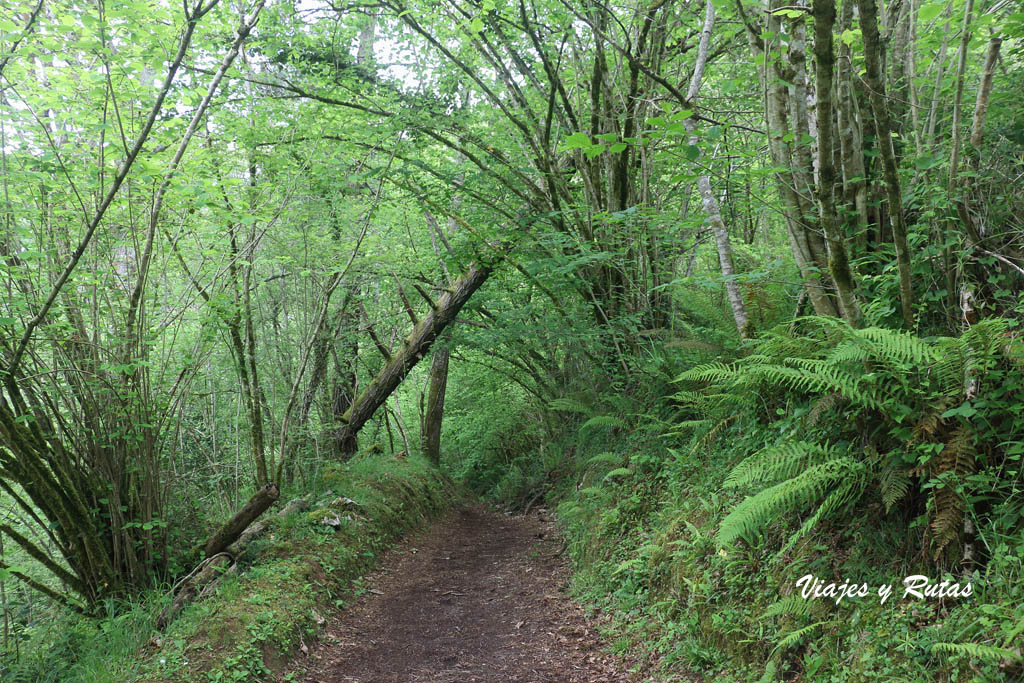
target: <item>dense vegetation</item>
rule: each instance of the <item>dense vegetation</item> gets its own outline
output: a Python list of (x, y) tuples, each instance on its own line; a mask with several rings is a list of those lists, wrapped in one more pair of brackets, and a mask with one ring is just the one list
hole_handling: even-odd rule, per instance
[[(2, 672), (18, 680), (122, 679), (185, 667), (203, 612), (186, 612), (163, 637), (152, 631), (172, 592), (217, 562), (238, 577), (215, 588), (234, 611), (243, 649), (208, 667), (211, 681), (267, 676), (265, 642), (286, 655), (302, 618), (252, 608), (304, 585), (303, 607), (323, 605), (385, 541), (455, 495), (440, 469), (487, 498), (521, 510), (546, 499), (564, 524), (580, 597), (613, 613), (618, 648), (643, 647), (660, 674), (694, 670), (745, 680), (988, 679), (1021, 676), (1024, 410), (1024, 223), (1023, 12), (1010, 0), (662, 1), (614, 4), (571, 0), (383, 0), (366, 2), (17, 0), (0, 10), (0, 597), (4, 620)], [(796, 581), (809, 573), (827, 583), (896, 584), (892, 598), (803, 599)], [(230, 545), (273, 502), (298, 498), (314, 510), (272, 522), (276, 540)], [(970, 597), (904, 597), (900, 583), (911, 574), (973, 587)], [(341, 578), (315, 591), (309, 575), (327, 563)]]

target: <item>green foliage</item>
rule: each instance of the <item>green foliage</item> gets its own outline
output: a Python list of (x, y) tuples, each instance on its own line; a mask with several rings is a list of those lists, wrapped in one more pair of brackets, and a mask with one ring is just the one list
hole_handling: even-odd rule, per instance
[(1012, 662), (1021, 661), (1021, 654), (1017, 651), (988, 645), (973, 643), (949, 643), (942, 642), (931, 645), (934, 652), (952, 655), (963, 655), (971, 658), (994, 663), (1000, 663), (1005, 660)]
[(758, 492), (741, 502), (723, 522), (718, 541), (727, 545), (757, 532), (784, 512), (809, 514), (800, 528), (787, 539), (784, 550), (869, 490), (868, 481), (876, 480), (886, 509), (907, 498), (916, 475), (919, 490), (930, 495), (931, 530), (936, 557), (959, 536), (965, 513), (963, 488), (979, 466), (987, 464), (994, 475), (1003, 467), (997, 457), (978, 464), (975, 455), (983, 442), (990, 448), (1002, 448), (1010, 434), (1002, 420), (974, 421), (975, 409), (963, 400), (967, 381), (975, 381), (974, 393), (1002, 392), (1000, 363), (1006, 367), (1007, 321), (996, 318), (973, 325), (961, 336), (923, 340), (909, 333), (875, 328), (856, 329), (834, 319), (806, 318), (801, 323), (810, 333), (787, 340), (781, 332), (767, 337), (753, 348), (751, 354), (731, 364), (717, 363), (701, 365), (681, 374), (677, 380), (695, 387), (704, 385), (703, 400), (687, 388), (676, 398), (701, 409), (712, 420), (732, 414), (733, 400), (774, 393), (813, 401), (802, 429), (821, 438), (821, 414), (832, 410), (854, 425), (869, 420), (884, 427), (859, 449), (854, 446), (855, 433), (837, 429), (842, 448), (787, 437), (743, 460), (724, 481), (726, 487), (758, 486)]

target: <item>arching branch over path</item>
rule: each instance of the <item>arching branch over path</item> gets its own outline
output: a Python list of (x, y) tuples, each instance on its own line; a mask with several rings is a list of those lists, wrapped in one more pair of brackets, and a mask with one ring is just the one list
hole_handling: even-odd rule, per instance
[(456, 316), (469, 299), (484, 283), (493, 271), (494, 263), (475, 263), (449, 287), (428, 313), (414, 327), (399, 350), (392, 352), (390, 359), (364, 390), (358, 395), (343, 417), (342, 437), (354, 436), (394, 391), (419, 360), (423, 358), (442, 331), (455, 320)]

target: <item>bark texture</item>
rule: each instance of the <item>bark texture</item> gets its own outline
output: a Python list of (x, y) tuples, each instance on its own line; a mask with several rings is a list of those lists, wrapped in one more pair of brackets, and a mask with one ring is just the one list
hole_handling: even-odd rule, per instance
[[(729, 233), (722, 217), (718, 201), (712, 189), (709, 176), (705, 174), (698, 178), (697, 186), (708, 221), (715, 235), (721, 270), (725, 283), (725, 287), (739, 336), (746, 339), (749, 335), (750, 327), (745, 305), (736, 279)], [(713, 2), (707, 2), (705, 10), (705, 17), (694, 70), (687, 94), (687, 102), (694, 107), (699, 92), (708, 58), (710, 39), (715, 17), (715, 10)], [(691, 117), (686, 120), (686, 127), (691, 134), (690, 145), (696, 145), (697, 141), (695, 136), (696, 120)]]
[(421, 439), (423, 452), (430, 462), (436, 465), (440, 465), (440, 440), (450, 352), (445, 346), (436, 350), (433, 357), (429, 373), (430, 381)]
[(491, 274), (493, 266), (486, 264), (473, 264), (464, 275), (458, 278), (425, 316), (419, 320), (400, 348), (391, 353), (391, 358), (360, 394), (355, 399), (341, 418), (343, 423), (338, 438), (353, 437), (395, 390), (411, 369), (428, 351), (441, 332), (454, 321), (456, 316), (468, 300), (484, 283)]
[(914, 326), (913, 307), (913, 289), (911, 275), (911, 263), (906, 234), (905, 218), (902, 203), (902, 194), (896, 157), (891, 133), (892, 129), (888, 107), (884, 74), (882, 68), (884, 46), (878, 28), (876, 0), (858, 0), (865, 57), (866, 80), (876, 132), (877, 142), (882, 163), (888, 207), (888, 213), (891, 224), (898, 268), (899, 290), (904, 323), (909, 329)]
[(816, 65), (818, 144), (817, 157), (819, 181), (817, 187), (820, 220), (828, 245), (830, 271), (835, 284), (843, 317), (855, 327), (861, 325), (861, 313), (854, 289), (854, 280), (836, 209), (835, 199), (837, 182), (834, 164), (833, 105), (834, 56), (832, 32), (836, 16), (834, 0), (813, 0), (814, 29), (814, 50)]
[(208, 540), (204, 548), (204, 557), (209, 558), (222, 552), (235, 542), (251, 523), (266, 511), (279, 498), (279, 490), (276, 484), (270, 483), (259, 489), (244, 506)]

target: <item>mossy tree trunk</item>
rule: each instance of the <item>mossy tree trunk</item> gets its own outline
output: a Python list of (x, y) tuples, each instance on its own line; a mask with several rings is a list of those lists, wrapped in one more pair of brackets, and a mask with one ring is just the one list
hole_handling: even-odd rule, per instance
[(864, 46), (865, 75), (882, 166), (889, 218), (896, 254), (901, 308), (904, 324), (908, 328), (914, 328), (914, 301), (910, 255), (907, 240), (905, 217), (902, 202), (902, 191), (892, 134), (893, 130), (886, 93), (886, 80), (882, 65), (884, 61), (884, 48), (878, 27), (876, 0), (858, 0)]
[(447, 384), (450, 350), (444, 345), (435, 349), (429, 372), (429, 387), (421, 434), (421, 444), (423, 452), (430, 462), (436, 465), (440, 465), (440, 452), (441, 432), (446, 388)]
[(837, 212), (835, 199), (838, 189), (834, 161), (835, 152), (833, 120), (834, 110), (833, 102), (835, 62), (833, 50), (833, 30), (836, 14), (834, 0), (813, 0), (815, 73), (817, 100), (818, 147), (817, 152), (818, 175), (817, 194), (822, 228), (828, 244), (830, 272), (837, 291), (842, 316), (856, 328), (861, 325), (861, 312), (854, 289), (854, 277), (851, 270), (844, 236), (840, 229), (841, 222)]

